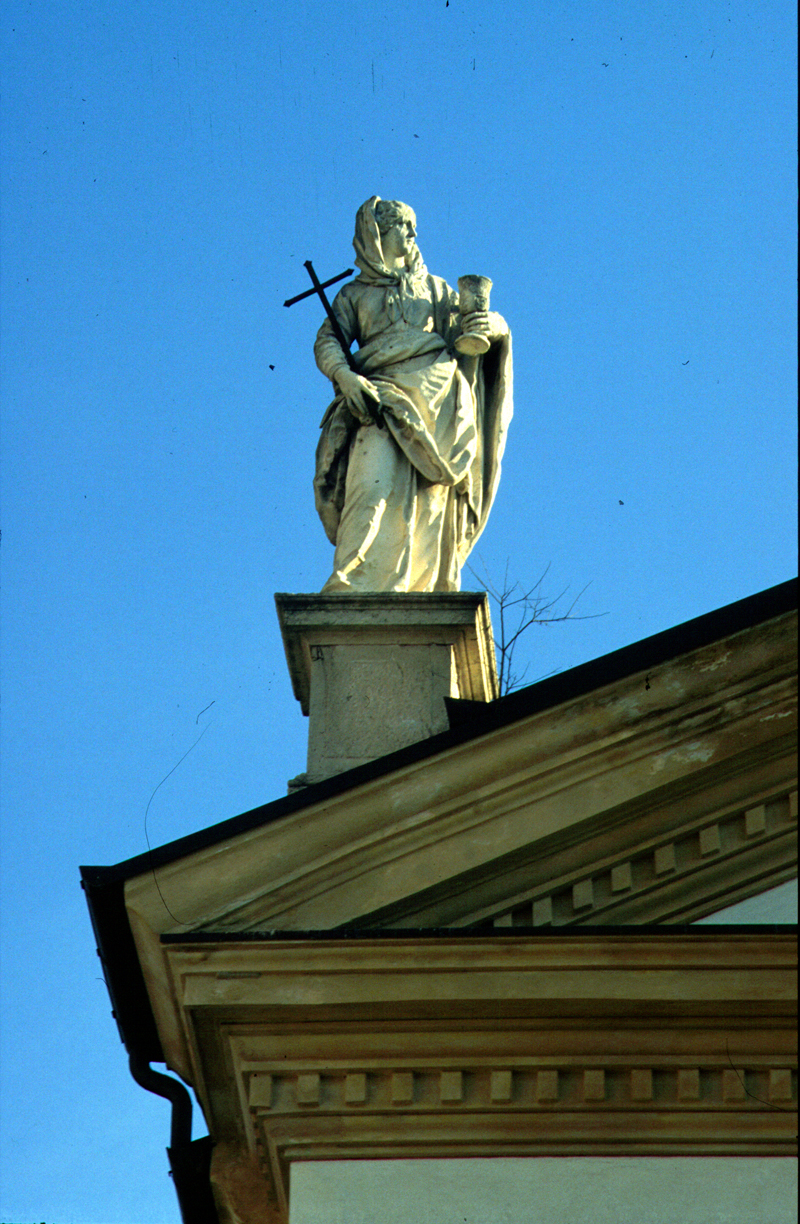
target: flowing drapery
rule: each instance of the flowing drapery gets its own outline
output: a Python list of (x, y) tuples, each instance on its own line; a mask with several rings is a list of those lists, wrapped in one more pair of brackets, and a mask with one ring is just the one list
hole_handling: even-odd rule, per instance
[[(338, 294), (332, 306), (346, 340), (359, 342), (354, 357), (358, 370), (378, 388), (383, 429), (358, 425), (341, 394), (334, 399), (323, 418), (314, 485), (317, 508), (329, 538), (335, 545), (334, 570), (323, 591), (458, 591), (461, 568), (485, 524), (495, 495), (512, 403), (511, 339), (501, 319), (493, 315), (497, 336), (486, 356), (462, 356), (452, 348), (460, 329), (457, 295), (444, 281), (427, 273), (416, 248), (410, 268), (395, 273), (383, 265), (373, 199), (359, 209), (354, 245), (361, 274)], [(318, 335), (314, 351), (320, 368), (332, 378), (347, 361), (327, 319)]]

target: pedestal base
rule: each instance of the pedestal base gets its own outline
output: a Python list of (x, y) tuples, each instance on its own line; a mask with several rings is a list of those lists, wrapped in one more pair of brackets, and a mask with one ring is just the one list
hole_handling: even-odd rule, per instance
[(359, 595), (277, 594), (275, 600), (294, 692), (309, 720), (308, 782), (318, 781), (444, 731), (449, 726), (443, 698), (449, 696), (487, 702), (499, 695), (487, 595), (463, 592), (435, 594), (375, 594)]

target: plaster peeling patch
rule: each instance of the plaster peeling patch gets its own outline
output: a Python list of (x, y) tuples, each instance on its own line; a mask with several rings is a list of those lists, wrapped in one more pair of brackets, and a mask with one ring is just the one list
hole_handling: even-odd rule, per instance
[(730, 657), (730, 651), (726, 651), (725, 654), (715, 659), (711, 662), (704, 664), (699, 667), (699, 671), (703, 673), (708, 672), (712, 672), (725, 665)]
[(660, 773), (667, 767), (668, 763), (688, 764), (698, 762), (706, 762), (714, 756), (714, 748), (700, 742), (692, 742), (670, 753), (661, 754), (654, 759), (651, 765), (651, 773)]
[(679, 758), (688, 761), (708, 761), (714, 754), (714, 748), (699, 742), (687, 745), (682, 755), (679, 752)]

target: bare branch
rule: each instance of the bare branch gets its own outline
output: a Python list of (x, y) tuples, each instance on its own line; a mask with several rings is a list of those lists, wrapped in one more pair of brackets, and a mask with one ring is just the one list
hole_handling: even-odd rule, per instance
[(498, 631), (495, 638), (500, 694), (505, 695), (522, 685), (529, 669), (529, 663), (519, 672), (513, 670), (514, 653), (521, 638), (533, 624), (550, 625), (572, 620), (594, 619), (606, 613), (575, 615), (574, 609), (591, 584), (586, 584), (569, 605), (565, 612), (556, 614), (556, 609), (569, 590), (568, 585), (555, 597), (545, 597), (540, 590), (551, 566), (549, 562), (537, 581), (529, 588), (524, 588), (519, 580), (511, 582), (509, 578), (509, 561), (506, 562), (502, 585), (495, 584), (488, 576), (481, 558), (482, 573), (478, 573), (470, 564), (466, 567), (488, 593), (494, 604)]

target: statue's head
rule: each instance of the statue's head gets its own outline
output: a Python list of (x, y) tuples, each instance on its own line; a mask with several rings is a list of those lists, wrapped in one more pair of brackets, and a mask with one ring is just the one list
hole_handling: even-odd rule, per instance
[(387, 268), (393, 271), (404, 268), (417, 275), (426, 271), (416, 244), (416, 215), (408, 205), (396, 200), (384, 200), (374, 195), (362, 205), (357, 214), (354, 241), (357, 265), (365, 276), (386, 275)]
[(416, 217), (413, 210), (403, 202), (380, 200), (375, 207), (375, 216), (380, 234), (380, 240), (385, 260), (389, 266), (394, 266), (396, 261), (410, 265), (415, 249), (416, 225)]

